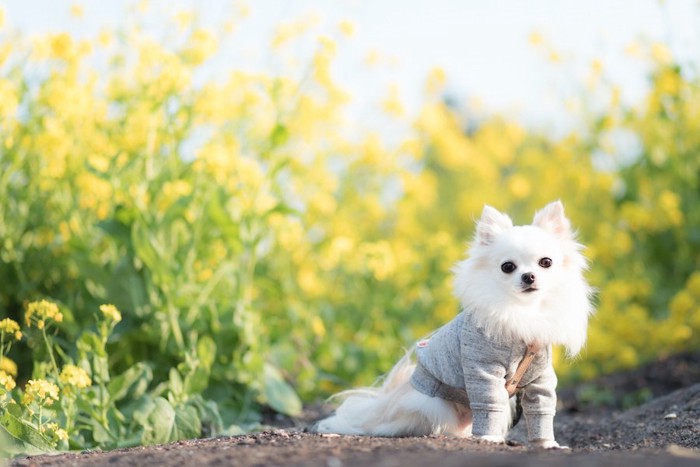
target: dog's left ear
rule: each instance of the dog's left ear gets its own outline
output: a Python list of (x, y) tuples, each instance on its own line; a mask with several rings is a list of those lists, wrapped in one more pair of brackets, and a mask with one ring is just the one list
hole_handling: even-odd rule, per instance
[(571, 229), (570, 221), (565, 217), (563, 204), (558, 200), (548, 204), (541, 210), (536, 213), (534, 217), (533, 224), (563, 239), (571, 239), (573, 235)]

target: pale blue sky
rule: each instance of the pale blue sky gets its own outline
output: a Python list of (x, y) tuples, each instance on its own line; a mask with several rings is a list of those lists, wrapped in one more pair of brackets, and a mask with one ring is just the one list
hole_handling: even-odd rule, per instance
[[(528, 123), (558, 129), (573, 117), (563, 111), (565, 99), (581, 93), (581, 86), (593, 59), (603, 60), (606, 78), (622, 86), (623, 99), (630, 102), (640, 98), (645, 88), (647, 63), (624, 52), (634, 41), (666, 43), (682, 61), (697, 64), (700, 57), (700, 2), (696, 0), (589, 0), (585, 1), (563, 0), (427, 0), (258, 0), (247, 2), (251, 15), (239, 25), (231, 41), (224, 44), (220, 56), (209, 71), (214, 75), (233, 66), (251, 69), (278, 70), (281, 65), (269, 50), (269, 40), (276, 25), (315, 12), (321, 22), (312, 33), (337, 35), (338, 21), (349, 20), (355, 24), (355, 36), (341, 41), (335, 71), (339, 82), (354, 96), (353, 111), (370, 121), (376, 109), (373, 105), (395, 83), (410, 112), (416, 111), (420, 104), (425, 77), (433, 67), (440, 66), (446, 71), (448, 92), (460, 101), (478, 98), (487, 110), (505, 112)], [(50, 0), (0, 0), (6, 12), (7, 23), (29, 34), (44, 31), (71, 31), (76, 35), (94, 34), (106, 25), (117, 26), (127, 20), (127, 2), (101, 0), (66, 1)], [(179, 0), (168, 2), (152, 1), (146, 23), (156, 36), (162, 28), (161, 15), (164, 10), (197, 9), (206, 25), (226, 16), (233, 2), (212, 0), (196, 1)], [(558, 65), (551, 64), (544, 53), (530, 45), (527, 38), (536, 30), (560, 52), (564, 60)], [(372, 49), (387, 58), (380, 66), (368, 70), (363, 60)], [(85, 11), (84, 19), (70, 18), (69, 9), (72, 4), (81, 5)]]

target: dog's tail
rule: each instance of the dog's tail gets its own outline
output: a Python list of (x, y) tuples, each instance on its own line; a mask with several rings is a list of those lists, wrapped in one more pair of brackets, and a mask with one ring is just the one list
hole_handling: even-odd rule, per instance
[(336, 410), (335, 414), (318, 422), (310, 430), (315, 432), (354, 435), (391, 436), (418, 436), (431, 434), (441, 430), (448, 403), (438, 398), (431, 398), (420, 393), (411, 386), (409, 381), (416, 367), (413, 358), (414, 349), (410, 349), (404, 356), (376, 386), (348, 390), (335, 395), (331, 399), (342, 398), (343, 402)]

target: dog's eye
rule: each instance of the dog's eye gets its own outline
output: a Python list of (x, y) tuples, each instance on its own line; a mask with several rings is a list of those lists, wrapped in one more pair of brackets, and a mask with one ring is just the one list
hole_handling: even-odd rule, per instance
[(545, 268), (550, 268), (552, 265), (552, 261), (550, 258), (546, 257), (542, 258), (541, 258), (538, 263), (540, 267)]
[(501, 265), (501, 269), (504, 273), (509, 274), (513, 272), (517, 269), (517, 267), (513, 262), (507, 261), (509, 262), (505, 262)]

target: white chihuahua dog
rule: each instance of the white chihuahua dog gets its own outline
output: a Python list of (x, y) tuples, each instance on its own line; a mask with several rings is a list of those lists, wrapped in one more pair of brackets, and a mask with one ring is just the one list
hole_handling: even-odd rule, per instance
[(553, 429), (557, 379), (552, 366), (551, 344), (564, 345), (569, 356), (575, 356), (585, 343), (589, 316), (592, 312), (590, 288), (583, 277), (586, 261), (575, 238), (561, 202), (555, 201), (536, 213), (532, 225), (514, 226), (510, 218), (489, 206), (484, 207), (467, 259), (458, 263), (455, 268), (454, 291), (461, 304), (462, 312), (428, 338), (420, 341), (393, 368), (378, 387), (349, 390), (338, 394), (345, 399), (333, 415), (316, 423), (312, 432), (377, 436), (419, 436), (442, 433), (462, 437), (472, 436), (492, 442), (503, 442), (512, 424), (517, 400), (526, 419), (530, 444), (546, 448), (558, 448)]

